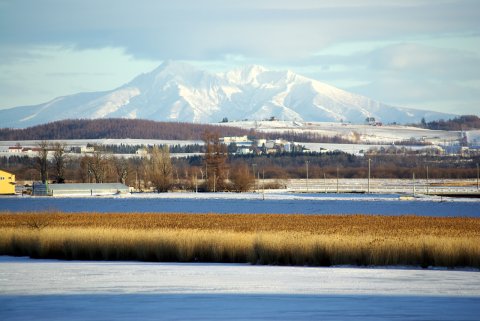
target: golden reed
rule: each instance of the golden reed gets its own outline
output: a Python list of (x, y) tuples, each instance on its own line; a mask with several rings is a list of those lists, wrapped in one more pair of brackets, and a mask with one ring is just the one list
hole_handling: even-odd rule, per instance
[(399, 265), (457, 267), (480, 267), (480, 218), (453, 218), (406, 216), (336, 215), (216, 214), (153, 213), (149, 214), (88, 213), (76, 214), (45, 213), (0, 213), (0, 255), (29, 256), (35, 258), (53, 258), (73, 260), (124, 260), (194, 262), (216, 262), (288, 265), (328, 266), (333, 265)]

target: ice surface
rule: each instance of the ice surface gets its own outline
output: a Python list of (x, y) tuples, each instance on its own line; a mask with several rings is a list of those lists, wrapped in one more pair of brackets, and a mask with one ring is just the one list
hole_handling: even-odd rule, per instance
[(265, 201), (261, 193), (143, 193), (114, 196), (80, 197), (40, 197), (18, 196), (0, 197), (0, 211), (42, 211), (56, 210), (68, 212), (143, 212), (230, 213), (321, 214), (362, 214), (393, 215), (460, 216), (479, 217), (478, 204), (480, 199), (467, 199), (441, 198), (432, 196), (417, 198), (410, 200), (400, 200), (399, 195), (391, 194), (292, 194), (283, 192), (265, 193)]
[(476, 271), (363, 268), (320, 268), (209, 264), (146, 263), (134, 262), (66, 262), (50, 260), (34, 260), (23, 258), (0, 257), (0, 319), (7, 320), (185, 320), (381, 320), (389, 319), (408, 320), (477, 320), (480, 312), (480, 273)]

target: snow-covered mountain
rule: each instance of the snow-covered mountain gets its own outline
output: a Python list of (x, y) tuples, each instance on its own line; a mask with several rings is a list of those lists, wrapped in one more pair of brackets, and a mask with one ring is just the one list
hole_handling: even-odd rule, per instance
[(244, 119), (259, 120), (274, 117), (285, 120), (324, 121), (350, 121), (356, 123), (363, 122), (367, 116), (385, 122), (418, 122), (423, 116), (428, 120), (446, 118), (450, 115), (433, 112), (390, 106), (365, 97), (347, 92), (315, 80), (287, 71), (272, 71), (260, 66), (249, 66), (220, 74), (211, 73), (180, 62), (168, 61), (149, 73), (140, 75), (128, 83), (114, 90), (102, 92), (84, 93), (61, 97), (44, 104), (0, 110), (0, 127), (26, 127), (58, 120), (80, 118), (88, 119), (101, 118), (138, 118), (162, 121), (174, 121), (208, 123), (217, 122), (226, 117), (230, 120), (240, 120)]

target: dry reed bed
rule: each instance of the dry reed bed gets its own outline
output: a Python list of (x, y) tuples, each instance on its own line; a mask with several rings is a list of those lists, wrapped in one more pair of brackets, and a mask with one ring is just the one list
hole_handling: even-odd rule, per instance
[(0, 254), (15, 255), (25, 255), (37, 258), (104, 260), (122, 260), (200, 262), (249, 262), (255, 264), (312, 265), (326, 266), (343, 264), (364, 265), (409, 265), (454, 267), (459, 266), (480, 267), (480, 218), (447, 218), (414, 216), (326, 215), (216, 214), (108, 214), (24, 213), (18, 214), (0, 213)]

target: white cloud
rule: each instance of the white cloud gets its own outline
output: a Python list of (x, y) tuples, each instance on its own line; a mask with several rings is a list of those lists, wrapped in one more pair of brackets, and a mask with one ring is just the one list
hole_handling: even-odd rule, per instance
[[(471, 89), (478, 92), (480, 43), (480, 2), (476, 0), (339, 0), (334, 2), (310, 0), (255, 0), (235, 1), (209, 0), (201, 1), (187, 0), (167, 1), (141, 0), (134, 2), (126, 0), (76, 0), (8, 1), (0, 0), (0, 93), (5, 104), (9, 105), (38, 102), (71, 92), (107, 89), (128, 81), (137, 72), (146, 71), (165, 59), (188, 60), (216, 71), (247, 63), (263, 64), (276, 69), (292, 69), (344, 88), (350, 87), (379, 99), (386, 98), (387, 102), (420, 104), (435, 97), (446, 97), (446, 88), (459, 88), (449, 94), (450, 100), (458, 93), (457, 101), (464, 99), (479, 101), (476, 94), (471, 94)], [(414, 96), (413, 87), (420, 88)]]
[[(96, 50), (86, 50), (78, 51), (71, 48), (58, 46), (32, 46), (23, 48), (27, 55), (20, 54), (14, 59), (10, 59), (7, 63), (2, 60), (2, 51), (0, 51), (0, 93), (2, 108), (42, 103), (57, 97), (78, 92), (109, 90), (119, 86), (142, 72), (148, 72), (157, 66), (160, 62), (134, 59), (119, 48), (104, 48)], [(17, 50), (8, 50), (13, 53)]]

